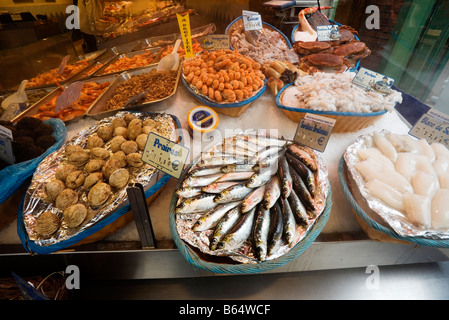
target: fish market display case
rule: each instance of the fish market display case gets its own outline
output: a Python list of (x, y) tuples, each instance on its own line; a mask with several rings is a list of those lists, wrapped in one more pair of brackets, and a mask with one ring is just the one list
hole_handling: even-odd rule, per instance
[[(18, 221), (0, 227), (0, 263), (2, 276), (8, 276), (11, 270), (18, 274), (35, 273), (50, 270), (63, 270), (70, 264), (78, 266), (84, 275), (97, 279), (111, 280), (124, 279), (153, 279), (202, 277), (219, 274), (274, 273), (363, 267), (448, 261), (449, 254), (444, 241), (437, 245), (423, 245), (380, 236), (361, 222), (354, 206), (348, 199), (348, 190), (341, 180), (341, 160), (348, 147), (362, 135), (367, 135), (393, 128), (397, 134), (406, 135), (422, 114), (426, 113), (430, 107), (412, 97), (413, 92), (407, 92), (403, 82), (396, 89), (403, 97), (388, 110), (382, 110), (382, 116), (366, 126), (343, 132), (333, 132), (324, 151), (315, 150), (312, 154), (317, 154), (326, 168), (326, 178), (318, 182), (328, 181), (329, 194), (325, 201), (325, 210), (310, 230), (310, 236), (294, 244), (288, 255), (268, 266), (260, 264), (258, 269), (252, 250), (244, 252), (257, 267), (248, 266), (237, 261), (219, 261), (220, 271), (214, 269), (216, 261), (205, 254), (210, 230), (188, 243), (185, 237), (175, 219), (179, 202), (184, 200), (177, 193), (185, 180), (187, 173), (181, 179), (165, 176), (163, 185), (158, 185), (158, 194), (148, 204), (138, 191), (129, 199), (133, 217), (112, 233), (95, 241), (62, 248), (51, 252), (37, 252), (29, 244), (29, 238), (17, 235), (17, 224), (22, 218), (22, 201), (27, 189), (21, 188), (16, 195), (1, 205), (5, 209), (16, 211)], [(295, 78), (288, 78), (293, 74), (303, 77), (312, 77), (300, 67), (301, 56), (296, 56), (295, 68), (289, 69), (265, 69), (265, 62), (258, 67), (266, 73), (265, 90), (244, 110), (236, 116), (220, 114), (218, 127), (202, 140), (190, 133), (187, 121), (190, 109), (203, 103), (189, 86), (178, 85), (179, 78), (187, 78), (188, 74), (182, 74), (186, 64), (182, 64), (176, 75), (176, 84), (166, 97), (154, 103), (140, 104), (135, 112), (161, 113), (175, 116), (179, 121), (178, 129), (182, 133), (183, 143), (189, 150), (186, 169), (193, 165), (218, 142), (250, 128), (269, 131), (269, 136), (281, 137), (287, 141), (293, 140), (298, 127), (298, 119), (292, 120), (279, 106), (275, 96), (288, 86), (295, 86)], [(151, 46), (151, 38), (147, 34), (128, 42), (126, 34), (107, 40), (116, 45), (106, 49), (94, 59), (90, 67), (101, 70), (121, 56), (132, 57)], [(87, 113), (83, 116), (66, 124), (68, 141), (73, 141), (79, 133), (94, 126), (107, 115)], [(125, 2), (121, 1), (121, 6), (109, 5), (108, 25), (112, 26), (114, 20), (121, 21), (120, 26), (126, 26), (131, 16)], [(110, 83), (120, 84), (129, 80), (131, 76), (156, 67), (152, 65), (135, 70), (122, 70), (116, 73)], [(93, 68), (91, 73), (78, 75), (74, 80), (100, 79)], [(178, 31), (165, 30), (167, 45), (172, 45)], [(217, 25), (214, 33), (223, 34), (233, 19)], [(99, 98), (94, 105), (105, 104), (113, 87), (109, 87), (107, 93)], [(116, 29), (104, 28), (101, 35), (105, 40)], [(368, 56), (360, 60), (360, 65), (373, 63)], [(275, 61), (266, 62), (273, 68), (282, 66)], [(287, 48), (289, 54), (294, 53), (295, 44)], [(198, 250), (197, 241), (204, 241), (202, 250)], [(288, 43), (290, 33), (282, 34)], [(207, 87), (205, 78), (206, 89), (213, 88), (213, 80)], [(379, 71), (393, 70), (391, 65)], [(365, 40), (360, 32), (357, 40)], [(328, 97), (336, 95), (331, 91)], [(339, 21), (343, 26), (346, 21)]]

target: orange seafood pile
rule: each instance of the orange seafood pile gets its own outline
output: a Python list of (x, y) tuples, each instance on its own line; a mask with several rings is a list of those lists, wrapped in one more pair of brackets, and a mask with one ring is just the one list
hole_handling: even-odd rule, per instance
[(51, 118), (58, 118), (63, 121), (67, 121), (72, 120), (80, 116), (84, 115), (88, 108), (109, 85), (109, 82), (98, 83), (94, 82), (85, 82), (82, 87), (79, 99), (72, 104), (66, 108), (58, 112), (55, 112), (56, 104), (57, 99), (59, 95), (55, 96), (48, 102), (39, 107), (39, 112), (35, 115), (33, 117), (43, 120)]
[(27, 88), (45, 85), (58, 83), (63, 81), (71, 77), (79, 72), (85, 68), (89, 65), (89, 60), (83, 60), (72, 64), (66, 65), (61, 74), (57, 75), (58, 68), (53, 69), (47, 72), (41, 74), (29, 80), (27, 84)]
[[(193, 54), (197, 54), (203, 51), (203, 49), (200, 44), (197, 40), (193, 39), (192, 44), (192, 48)], [(164, 48), (162, 52), (161, 57), (162, 58), (169, 54), (171, 54), (173, 50), (173, 46), (169, 45)], [(179, 55), (180, 58), (184, 58), (185, 54), (185, 49), (181, 46), (180, 46), (177, 51)]]
[(183, 62), (183, 75), (191, 87), (199, 93), (218, 103), (232, 103), (241, 101), (249, 98), (257, 93), (264, 85), (265, 76), (261, 70), (261, 65), (253, 60), (242, 55), (235, 51), (222, 49), (215, 51), (204, 51), (200, 54)]
[(103, 71), (103, 74), (107, 74), (137, 68), (147, 66), (155, 62), (155, 58), (152, 52), (148, 52), (130, 57), (124, 56), (120, 58), (106, 67)]

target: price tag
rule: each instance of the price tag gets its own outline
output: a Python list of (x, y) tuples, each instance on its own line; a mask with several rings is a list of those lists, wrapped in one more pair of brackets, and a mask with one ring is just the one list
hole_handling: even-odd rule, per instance
[(409, 134), (417, 138), (426, 140), (430, 143), (436, 142), (444, 145), (449, 149), (449, 116), (446, 115), (434, 109), (430, 109), (427, 113), (422, 115), (421, 117), (409, 132)]
[(339, 32), (339, 26), (337, 25), (321, 25), (316, 27), (317, 33), (317, 37), (318, 41), (333, 41), (340, 40), (341, 36)]
[(15, 159), (13, 151), (11, 142), (13, 138), (12, 131), (5, 127), (0, 125), (0, 158), (4, 161), (9, 164), (13, 164), (15, 161)]
[(379, 73), (369, 70), (365, 68), (361, 67), (353, 79), (353, 83), (362, 87), (368, 90), (371, 90), (379, 92), (383, 94), (389, 94), (391, 90), (391, 86), (393, 85), (394, 81), (393, 79)]
[(185, 51), (185, 58), (189, 58), (194, 56), (193, 51), (191, 35), (191, 30), (190, 25), (189, 14), (182, 16), (178, 14), (176, 14), (180, 31), (182, 38), (183, 44)]
[(81, 90), (83, 86), (83, 82), (78, 81), (69, 85), (58, 97), (56, 101), (55, 112), (56, 113), (57, 113), (66, 108), (78, 100), (80, 96)]
[(63, 58), (61, 63), (59, 67), (58, 68), (57, 75), (63, 74), (62, 73), (64, 70), (70, 57), (70, 55), (68, 55)]
[(189, 149), (154, 133), (149, 133), (147, 141), (144, 150), (143, 149), (142, 161), (178, 179), (180, 178), (189, 153)]
[(211, 35), (207, 35), (199, 37), (197, 39), (201, 45), (202, 48), (206, 50), (212, 50), (229, 49), (230, 47), (230, 36), (227, 34), (215, 34)]
[(242, 13), (242, 17), (245, 31), (257, 30), (261, 30), (263, 28), (261, 15), (259, 13), (250, 11), (243, 10)]
[(324, 152), (336, 121), (335, 119), (324, 117), (317, 115), (307, 113), (305, 117), (301, 119), (299, 123), (293, 140), (301, 144), (314, 149), (321, 152)]

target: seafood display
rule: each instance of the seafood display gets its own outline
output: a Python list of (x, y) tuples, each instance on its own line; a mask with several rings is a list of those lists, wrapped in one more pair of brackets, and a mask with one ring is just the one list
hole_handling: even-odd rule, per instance
[(237, 261), (245, 263), (255, 263), (276, 258), (287, 252), (307, 235), (307, 231), (324, 209), (329, 186), (327, 182), (327, 171), (313, 150), (299, 145), (294, 142), (256, 132), (245, 132), (226, 139), (201, 156), (191, 167), (176, 192), (178, 198), (175, 211), (178, 231), (182, 239), (209, 255), (228, 256)]
[(106, 102), (105, 110), (115, 110), (123, 108), (128, 101), (133, 97), (142, 93), (146, 94), (142, 97), (141, 102), (143, 103), (165, 98), (172, 93), (177, 82), (177, 77), (178, 71), (174, 70), (166, 71), (158, 71), (155, 69), (150, 70), (152, 71), (142, 74), (133, 76), (128, 80), (119, 85), (112, 93), (110, 98)]
[(56, 103), (58, 98), (62, 93), (63, 91), (56, 95), (47, 102), (39, 106), (38, 111), (33, 117), (43, 120), (50, 118), (58, 118), (64, 121), (70, 121), (85, 114), (87, 110), (94, 101), (106, 90), (110, 83), (107, 81), (102, 82), (88, 81), (83, 84), (81, 89), (79, 98), (77, 100), (60, 111), (56, 111)]
[(215, 51), (205, 51), (194, 57), (183, 61), (182, 65), (184, 78), (190, 87), (198, 93), (212, 101), (219, 103), (232, 103), (245, 100), (255, 95), (265, 84), (265, 76), (261, 70), (261, 65), (251, 59), (231, 50), (217, 50)]
[[(202, 48), (200, 43), (195, 39), (193, 39), (192, 42), (192, 51), (194, 55), (195, 55), (203, 51), (203, 48)], [(168, 45), (164, 47), (161, 54), (161, 59), (167, 55), (172, 53), (173, 51), (173, 47), (172, 45)], [(184, 45), (180, 45), (177, 51), (179, 55), (180, 58), (184, 58), (185, 54), (185, 50), (183, 46)]]
[(229, 27), (228, 32), (230, 36), (230, 41), (232, 48), (241, 54), (248, 57), (261, 64), (261, 65), (268, 64), (276, 60), (287, 61), (291, 63), (298, 63), (298, 57), (293, 50), (289, 47), (290, 45), (280, 32), (271, 27), (265, 27), (259, 30), (244, 31), (243, 19), (238, 19)]
[(345, 160), (362, 194), (367, 200), (370, 207), (376, 212), (396, 231), (401, 235), (430, 237), (434, 239), (449, 238), (449, 217), (448, 213), (449, 203), (449, 151), (443, 144), (435, 142), (429, 143), (424, 139), (417, 139), (409, 135), (395, 133), (387, 131), (379, 132), (375, 131), (372, 135), (364, 136), (346, 151)]
[(402, 94), (398, 91), (392, 89), (390, 94), (384, 95), (375, 91), (365, 89), (351, 82), (356, 73), (352, 72), (346, 72), (337, 74), (327, 73), (319, 73), (298, 77), (295, 82), (284, 90), (280, 98), (280, 103), (284, 106), (292, 108), (297, 108), (321, 111), (368, 113), (386, 110), (391, 111), (397, 103), (402, 102)]
[[(371, 51), (364, 42), (360, 41), (356, 38), (357, 32), (352, 27), (343, 25), (339, 27), (340, 39), (333, 41), (318, 41), (316, 30), (316, 26), (311, 25), (306, 16), (317, 13), (318, 7), (303, 9), (298, 16), (300, 30), (295, 33), (295, 42), (291, 45), (300, 58), (299, 63), (299, 68), (304, 71), (310, 74), (318, 72), (333, 72), (340, 73), (356, 66), (356, 62), (367, 57), (371, 54)], [(321, 7), (324, 9), (330, 7)], [(331, 22), (327, 21), (328, 25)]]
[(136, 54), (132, 56), (122, 55), (116, 60), (107, 65), (101, 72), (102, 75), (107, 74), (115, 73), (127, 70), (144, 67), (157, 62), (155, 53), (151, 51), (148, 51), (140, 54)]
[(58, 74), (58, 68), (55, 68), (47, 72), (41, 74), (29, 80), (26, 87), (31, 88), (45, 85), (56, 84), (64, 81), (70, 78), (75, 75), (79, 72), (84, 69), (89, 65), (90, 61), (86, 59), (72, 64), (67, 64), (64, 68), (62, 72)]
[(23, 218), (30, 239), (43, 246), (49, 245), (67, 239), (91, 226), (116, 210), (127, 199), (126, 186), (131, 182), (138, 182), (145, 186), (153, 180), (156, 169), (141, 161), (142, 152), (148, 133), (153, 132), (170, 139), (177, 140), (174, 136), (176, 126), (172, 117), (164, 114), (155, 114), (122, 112), (113, 117), (103, 119), (93, 126), (83, 131), (66, 143), (61, 148), (44, 159), (35, 172), (24, 202)]

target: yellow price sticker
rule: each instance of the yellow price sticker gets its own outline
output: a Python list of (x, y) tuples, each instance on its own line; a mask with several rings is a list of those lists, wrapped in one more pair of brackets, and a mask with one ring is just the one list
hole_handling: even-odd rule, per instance
[(182, 16), (180, 14), (176, 14), (182, 38), (183, 44), (185, 51), (185, 57), (188, 58), (193, 57), (193, 51), (190, 25), (189, 14)]

